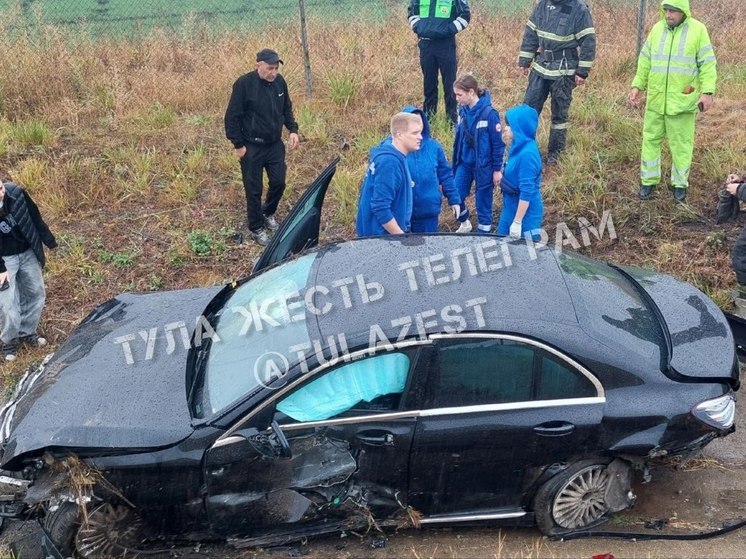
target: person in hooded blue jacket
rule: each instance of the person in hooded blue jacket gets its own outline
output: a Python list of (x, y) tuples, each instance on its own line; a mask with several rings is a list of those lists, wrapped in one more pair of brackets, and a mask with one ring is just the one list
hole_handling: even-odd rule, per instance
[[(411, 233), (424, 233), (437, 232), (441, 207), (441, 196), (445, 197), (455, 217), (459, 218), (461, 198), (454, 184), (453, 172), (440, 143), (430, 135), (429, 123), (423, 110), (412, 106), (403, 107), (402, 112), (419, 115), (423, 123), (422, 141), (419, 149), (410, 153), (406, 157), (409, 171), (414, 184), (411, 223)], [(391, 142), (391, 136), (386, 141)]]
[(534, 240), (538, 240), (543, 218), (543, 203), (541, 194), (542, 162), (536, 138), (538, 123), (538, 112), (528, 105), (522, 104), (509, 109), (505, 115), (504, 138), (510, 142), (504, 173), (500, 184), (503, 197), (503, 204), (498, 223), (497, 235), (519, 238), (526, 234), (530, 234)]
[(356, 230), (359, 237), (392, 234), (402, 234), (409, 231), (412, 212), (413, 190), (414, 185), (407, 165), (406, 156), (420, 148), (423, 124), (419, 116), (411, 113), (400, 112), (392, 117), (390, 128), (392, 141), (385, 141), (370, 150), (370, 161), (361, 187), (356, 224)]
[(489, 92), (480, 88), (476, 79), (469, 74), (459, 78), (454, 84), (454, 91), (457, 102), (460, 106), (453, 151), (453, 164), (455, 183), (461, 197), (461, 210), (458, 220), (461, 224), (456, 232), (463, 233), (471, 231), (472, 227), (465, 201), (470, 192), (472, 183), (475, 183), (475, 203), (478, 221), (478, 233), (490, 233), (492, 226), (492, 208), (494, 188), (500, 184), (505, 146), (502, 137), (499, 114), (492, 106)]

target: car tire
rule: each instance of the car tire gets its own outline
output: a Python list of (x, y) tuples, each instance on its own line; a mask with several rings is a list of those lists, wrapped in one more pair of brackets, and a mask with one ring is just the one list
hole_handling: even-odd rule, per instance
[(64, 502), (55, 510), (46, 514), (43, 521), (43, 527), (52, 543), (64, 557), (72, 557), (75, 549), (75, 537), (81, 524), (80, 515), (80, 509), (77, 504), (70, 502)]
[(550, 479), (539, 488), (533, 500), (533, 509), (537, 526), (546, 535), (556, 535), (586, 529), (598, 525), (606, 520), (609, 507), (605, 498), (605, 491), (610, 479), (607, 469), (611, 459), (599, 458), (572, 463), (564, 470)]

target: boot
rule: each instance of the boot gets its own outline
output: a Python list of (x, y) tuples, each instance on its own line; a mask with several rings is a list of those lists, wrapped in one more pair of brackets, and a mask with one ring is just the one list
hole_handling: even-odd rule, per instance
[(547, 165), (551, 166), (557, 164), (561, 153), (565, 149), (567, 130), (565, 129), (550, 129), (550, 132), (547, 151), (548, 151)]

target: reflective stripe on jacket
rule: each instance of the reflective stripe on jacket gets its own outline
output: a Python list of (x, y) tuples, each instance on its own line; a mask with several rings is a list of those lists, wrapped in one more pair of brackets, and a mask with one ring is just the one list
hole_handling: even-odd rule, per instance
[(528, 19), (520, 49), (518, 63), (520, 67), (530, 67), (546, 78), (553, 79), (564, 76), (578, 75), (582, 77), (587, 77), (595, 59), (596, 43), (595, 30), (590, 12), (586, 4), (581, 0), (539, 0), (532, 14)]
[(661, 20), (654, 25), (639, 55), (636, 75), (631, 86), (640, 90), (647, 90), (647, 109), (659, 114), (674, 115), (689, 112), (696, 112), (699, 98), (702, 93), (715, 93), (717, 74), (715, 54), (705, 25), (690, 16), (688, 0), (665, 0), (666, 4), (674, 5), (684, 11), (686, 17), (682, 23), (672, 29), (666, 23), (663, 10), (661, 8)]
[(450, 37), (463, 30), (469, 25), (471, 15), (468, 0), (410, 0), (408, 7), (408, 18), (411, 28), (420, 38), (429, 39), (440, 39)]

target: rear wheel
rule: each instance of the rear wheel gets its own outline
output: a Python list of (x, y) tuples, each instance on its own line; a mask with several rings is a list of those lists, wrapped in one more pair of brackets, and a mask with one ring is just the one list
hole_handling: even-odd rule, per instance
[(577, 462), (545, 483), (536, 493), (533, 506), (537, 525), (543, 533), (550, 535), (585, 529), (602, 523), (610, 509), (606, 499), (606, 494), (611, 478), (607, 468), (609, 461), (604, 459)]

